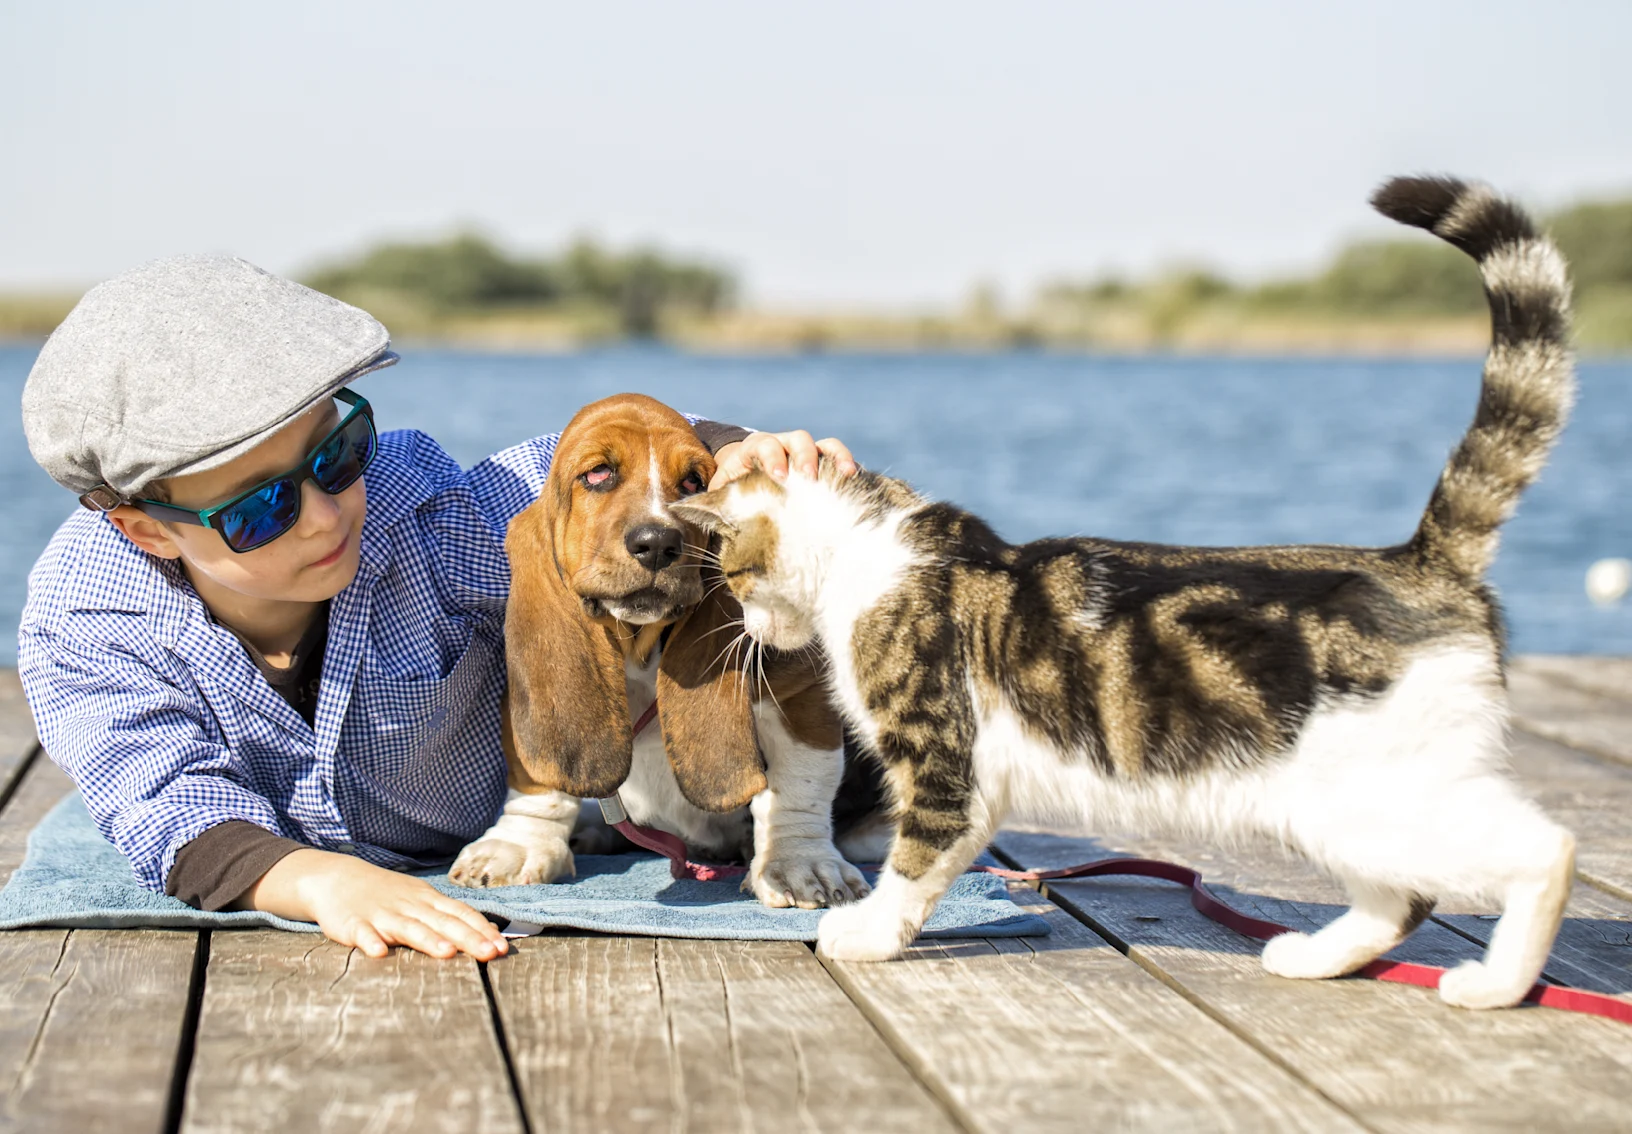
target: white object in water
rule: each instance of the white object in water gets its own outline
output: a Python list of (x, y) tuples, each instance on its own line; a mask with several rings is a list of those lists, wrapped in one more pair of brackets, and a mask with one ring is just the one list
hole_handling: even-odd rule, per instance
[(1632, 560), (1624, 558), (1606, 558), (1596, 562), (1587, 570), (1585, 581), (1585, 589), (1590, 600), (1600, 606), (1610, 606), (1619, 602), (1632, 588)]

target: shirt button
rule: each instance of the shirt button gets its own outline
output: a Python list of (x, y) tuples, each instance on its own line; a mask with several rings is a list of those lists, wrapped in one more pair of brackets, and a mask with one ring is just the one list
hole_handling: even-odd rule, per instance
[(336, 845), (335, 850), (342, 854), (354, 855), (357, 851), (355, 844), (348, 842), (342, 842)]

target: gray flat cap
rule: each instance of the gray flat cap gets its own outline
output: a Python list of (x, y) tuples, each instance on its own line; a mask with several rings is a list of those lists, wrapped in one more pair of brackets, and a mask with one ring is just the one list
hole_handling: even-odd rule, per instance
[(106, 485), (123, 498), (158, 478), (202, 471), (224, 464), (259, 444), (317, 401), (360, 374), (395, 361), (385, 327), (366, 312), (229, 256), (186, 256), (151, 263), (99, 285), (86, 294), (44, 345), (23, 390), (22, 413), (28, 444), (35, 459), (60, 484), (79, 494)]

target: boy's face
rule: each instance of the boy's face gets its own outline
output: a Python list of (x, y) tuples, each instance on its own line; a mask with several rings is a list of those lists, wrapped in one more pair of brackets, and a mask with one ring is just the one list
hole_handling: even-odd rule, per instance
[[(128, 505), (114, 509), (108, 516), (127, 537), (151, 554), (183, 561), (195, 586), (203, 595), (219, 590), (254, 599), (317, 602), (332, 598), (350, 583), (358, 570), (358, 543), (366, 509), (365, 483), (362, 478), (338, 495), (330, 496), (309, 479), (301, 487), (301, 512), (294, 527), (260, 548), (242, 553), (231, 551), (218, 531), (190, 524), (165, 524)], [(341, 420), (333, 400), (325, 400), (257, 447), (226, 464), (204, 472), (169, 478), (165, 483), (171, 503), (194, 510), (212, 507), (267, 479), (296, 467)]]

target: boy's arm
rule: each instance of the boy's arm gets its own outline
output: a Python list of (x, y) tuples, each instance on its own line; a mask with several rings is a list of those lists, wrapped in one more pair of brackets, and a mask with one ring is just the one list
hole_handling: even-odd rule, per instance
[(461, 951), (484, 962), (507, 952), (508, 944), (500, 931), (475, 909), (442, 894), (421, 879), (387, 870), (350, 856), (303, 847), (280, 859), (235, 904), (236, 908), (257, 909), (291, 919), (316, 922), (330, 939), (360, 948), (368, 956), (383, 957), (391, 945), (403, 945), (445, 959)]
[(192, 698), (129, 649), (65, 641), (49, 631), (25, 624), (19, 637), (19, 671), (45, 752), (73, 779), (102, 835), (121, 850), (142, 886), (160, 893), (178, 850), (211, 828), (236, 819), (269, 831), (282, 830), (272, 803), (248, 786), (252, 778), (240, 759), (223, 745), (211, 742)]
[[(68, 646), (46, 631), (25, 625), (20, 636), (19, 669), (45, 751), (74, 781), (101, 833), (126, 856), (139, 883), (161, 893), (183, 850), (223, 825), (244, 823), (269, 833), (281, 828), (272, 803), (251, 788), (252, 776), (236, 754), (209, 739), (198, 713), (182, 691), (128, 651)], [(504, 951), (502, 935), (477, 912), (440, 894), (426, 883), (347, 856), (302, 846), (276, 858), (235, 904), (317, 923), (329, 937), (379, 956), (387, 944), (403, 944), (443, 957), (456, 947), (486, 960)]]
[(196, 908), (212, 912), (230, 909), (277, 862), (305, 845), (245, 821), (231, 820), (208, 829), (179, 849), (166, 878), (165, 892)]

